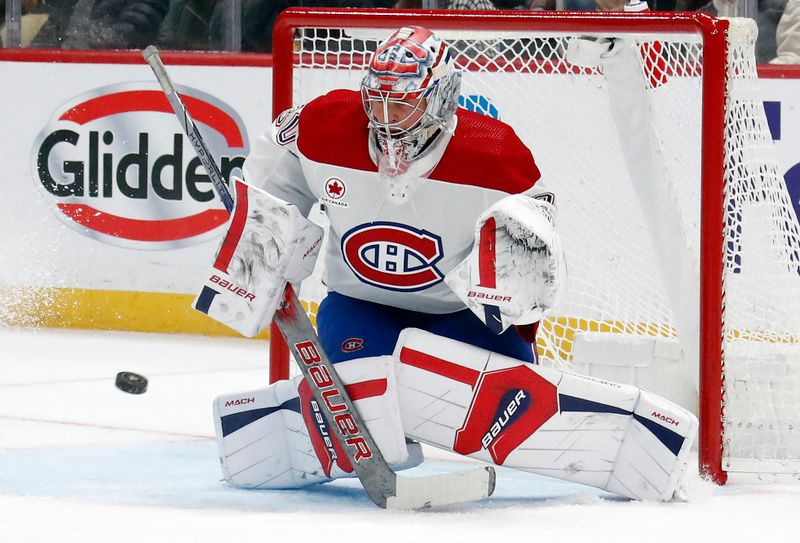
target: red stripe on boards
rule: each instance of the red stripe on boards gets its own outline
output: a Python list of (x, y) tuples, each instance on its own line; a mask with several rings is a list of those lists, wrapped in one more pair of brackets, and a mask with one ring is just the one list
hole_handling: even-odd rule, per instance
[[(114, 93), (93, 98), (73, 107), (62, 115), (58, 120), (74, 122), (82, 125), (103, 117), (130, 112), (149, 111), (173, 114), (172, 108), (162, 91), (148, 90), (135, 90)], [(209, 126), (224, 136), (227, 145), (232, 148), (243, 148), (244, 144), (242, 135), (236, 122), (229, 114), (212, 104), (184, 93), (182, 97), (187, 109), (195, 121)]]
[(195, 215), (175, 219), (155, 220), (134, 219), (117, 216), (97, 210), (91, 206), (82, 204), (68, 204), (60, 203), (56, 205), (61, 212), (75, 222), (96, 232), (119, 238), (137, 241), (156, 242), (181, 240), (202, 234), (215, 228), (227, 221), (229, 215), (226, 211), (213, 209), (204, 211)]

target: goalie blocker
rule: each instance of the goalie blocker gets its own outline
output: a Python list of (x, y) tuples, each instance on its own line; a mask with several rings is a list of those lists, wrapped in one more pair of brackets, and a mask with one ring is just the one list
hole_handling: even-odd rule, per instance
[(312, 273), (324, 233), (322, 228), (303, 217), (298, 208), (234, 177), (236, 200), (234, 209), (229, 220), (227, 233), (222, 242), (201, 291), (193, 303), (195, 309), (248, 337), (256, 336), (272, 319), (287, 283), (298, 284)]
[[(693, 414), (658, 396), (637, 388), (539, 367), (419, 330), (409, 328), (402, 333), (392, 357), (363, 358), (337, 364), (337, 371), (355, 397), (355, 404), (386, 459), (397, 467), (410, 467), (422, 461), (417, 444), (406, 449), (405, 437), (498, 465), (589, 485), (637, 500), (670, 500), (683, 479), (699, 423)], [(328, 438), (324, 417), (314, 410), (296, 379), (277, 383), (262, 391), (222, 396), (215, 401), (215, 418), (220, 456), (225, 479), (239, 487), (296, 488), (352, 474)]]

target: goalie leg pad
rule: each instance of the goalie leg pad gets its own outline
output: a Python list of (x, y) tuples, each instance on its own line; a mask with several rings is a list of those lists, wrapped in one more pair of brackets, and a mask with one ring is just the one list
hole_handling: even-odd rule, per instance
[[(228, 483), (241, 488), (298, 488), (343, 477), (355, 477), (353, 469), (311, 393), (309, 386), (301, 375), (289, 380), (280, 381), (264, 389), (223, 395), (215, 399), (213, 406), (218, 451), (224, 478)], [(398, 469), (413, 467), (423, 461), (419, 443), (407, 444), (403, 433), (397, 401), (393, 358), (384, 356), (354, 360), (337, 364), (336, 371), (343, 380), (354, 404), (388, 463)]]
[(628, 427), (617, 459), (606, 489), (626, 496), (665, 501), (670, 500), (679, 487), (686, 472), (691, 451), (698, 429), (698, 420), (692, 413), (646, 390), (642, 390)]
[(633, 386), (607, 382), (532, 365), (418, 330), (410, 329), (402, 333), (394, 353), (398, 361), (398, 393), (404, 430), (407, 436), (441, 448), (496, 464), (585, 484), (637, 499), (671, 499), (686, 469), (686, 461), (697, 431), (697, 419), (689, 412), (670, 402)]

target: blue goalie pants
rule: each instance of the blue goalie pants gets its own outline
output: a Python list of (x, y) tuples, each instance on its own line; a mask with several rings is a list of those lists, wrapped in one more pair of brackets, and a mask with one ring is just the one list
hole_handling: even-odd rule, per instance
[(317, 316), (318, 333), (324, 349), (333, 363), (359, 358), (392, 354), (400, 332), (406, 328), (418, 328), (448, 338), (463, 342), (526, 362), (534, 362), (533, 346), (512, 327), (499, 335), (494, 334), (469, 309), (447, 314), (428, 314), (391, 307), (345, 296), (331, 291), (320, 305)]

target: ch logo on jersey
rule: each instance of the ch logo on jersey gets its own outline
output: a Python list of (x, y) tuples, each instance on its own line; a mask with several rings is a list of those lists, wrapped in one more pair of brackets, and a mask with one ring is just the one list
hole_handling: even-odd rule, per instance
[(443, 256), (442, 242), (440, 236), (402, 224), (387, 222), (377, 222), (360, 225), (350, 230), (343, 236), (341, 246), (343, 256), (346, 263), (357, 277), (363, 282), (376, 287), (390, 290), (410, 292), (428, 288), (441, 282), (445, 275), (435, 266)]
[(343, 341), (341, 347), (342, 352), (349, 353), (355, 352), (361, 350), (364, 346), (364, 342), (363, 338), (349, 338)]

